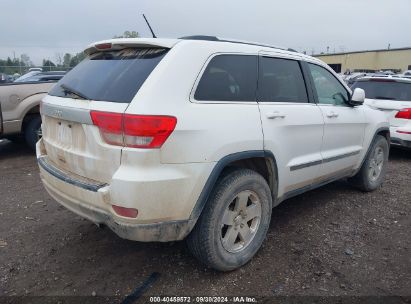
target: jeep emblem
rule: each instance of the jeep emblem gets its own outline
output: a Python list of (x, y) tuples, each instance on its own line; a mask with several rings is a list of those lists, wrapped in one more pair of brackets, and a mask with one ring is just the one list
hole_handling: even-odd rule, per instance
[(62, 110), (56, 110), (58, 109), (54, 110), (53, 114), (55, 114), (53, 115), (57, 117), (60, 118), (64, 115), (63, 114)]

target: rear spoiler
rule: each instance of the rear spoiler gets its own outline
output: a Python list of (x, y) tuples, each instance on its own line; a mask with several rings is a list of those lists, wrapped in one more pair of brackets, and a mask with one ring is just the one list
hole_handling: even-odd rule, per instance
[(98, 51), (103, 51), (118, 50), (123, 49), (129, 47), (156, 48), (165, 48), (169, 49), (179, 42), (179, 39), (167, 39), (145, 38), (118, 38), (120, 39), (115, 39), (100, 41), (92, 44), (87, 47), (84, 51), (85, 55), (90, 55)]

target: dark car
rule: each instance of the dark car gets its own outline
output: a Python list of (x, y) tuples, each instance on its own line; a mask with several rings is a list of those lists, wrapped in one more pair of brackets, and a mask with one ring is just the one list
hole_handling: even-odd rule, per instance
[(49, 72), (43, 72), (37, 73), (31, 76), (27, 77), (23, 79), (18, 79), (14, 82), (38, 82), (53, 81), (57, 81), (61, 79), (66, 73), (65, 71), (53, 71)]

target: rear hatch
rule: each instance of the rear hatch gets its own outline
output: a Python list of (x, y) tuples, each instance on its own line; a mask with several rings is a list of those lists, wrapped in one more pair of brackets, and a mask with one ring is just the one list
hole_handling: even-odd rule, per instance
[(397, 118), (399, 112), (411, 108), (411, 82), (393, 78), (371, 78), (357, 81), (352, 87), (353, 91), (356, 88), (360, 88), (364, 89), (366, 97), (365, 103), (371, 107), (376, 108), (384, 112), (388, 118), (391, 126), (398, 127), (406, 125), (409, 121), (405, 119)]
[[(66, 172), (100, 182), (109, 183), (114, 173), (120, 165), (123, 142), (123, 135), (120, 130), (116, 130), (113, 124), (118, 122), (117, 118), (122, 116), (140, 88), (165, 55), (169, 49), (160, 47), (132, 47), (128, 46), (121, 49), (106, 43), (100, 51), (97, 46), (96, 50), (58, 82), (44, 99), (41, 107), (42, 117), (43, 141), (47, 160), (50, 164)], [(98, 113), (104, 113), (105, 117), (100, 117)], [(104, 128), (112, 131), (104, 133)], [(121, 127), (120, 123), (117, 127)]]

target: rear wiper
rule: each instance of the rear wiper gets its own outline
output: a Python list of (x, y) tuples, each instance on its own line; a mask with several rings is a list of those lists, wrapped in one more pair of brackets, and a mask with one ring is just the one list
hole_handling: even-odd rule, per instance
[(374, 99), (389, 100), (397, 100), (395, 98), (389, 97), (379, 96), (375, 96)]
[(63, 90), (66, 95), (69, 94), (75, 95), (81, 98), (81, 99), (92, 100), (80, 92), (70, 87), (65, 84), (61, 84), (60, 86)]

